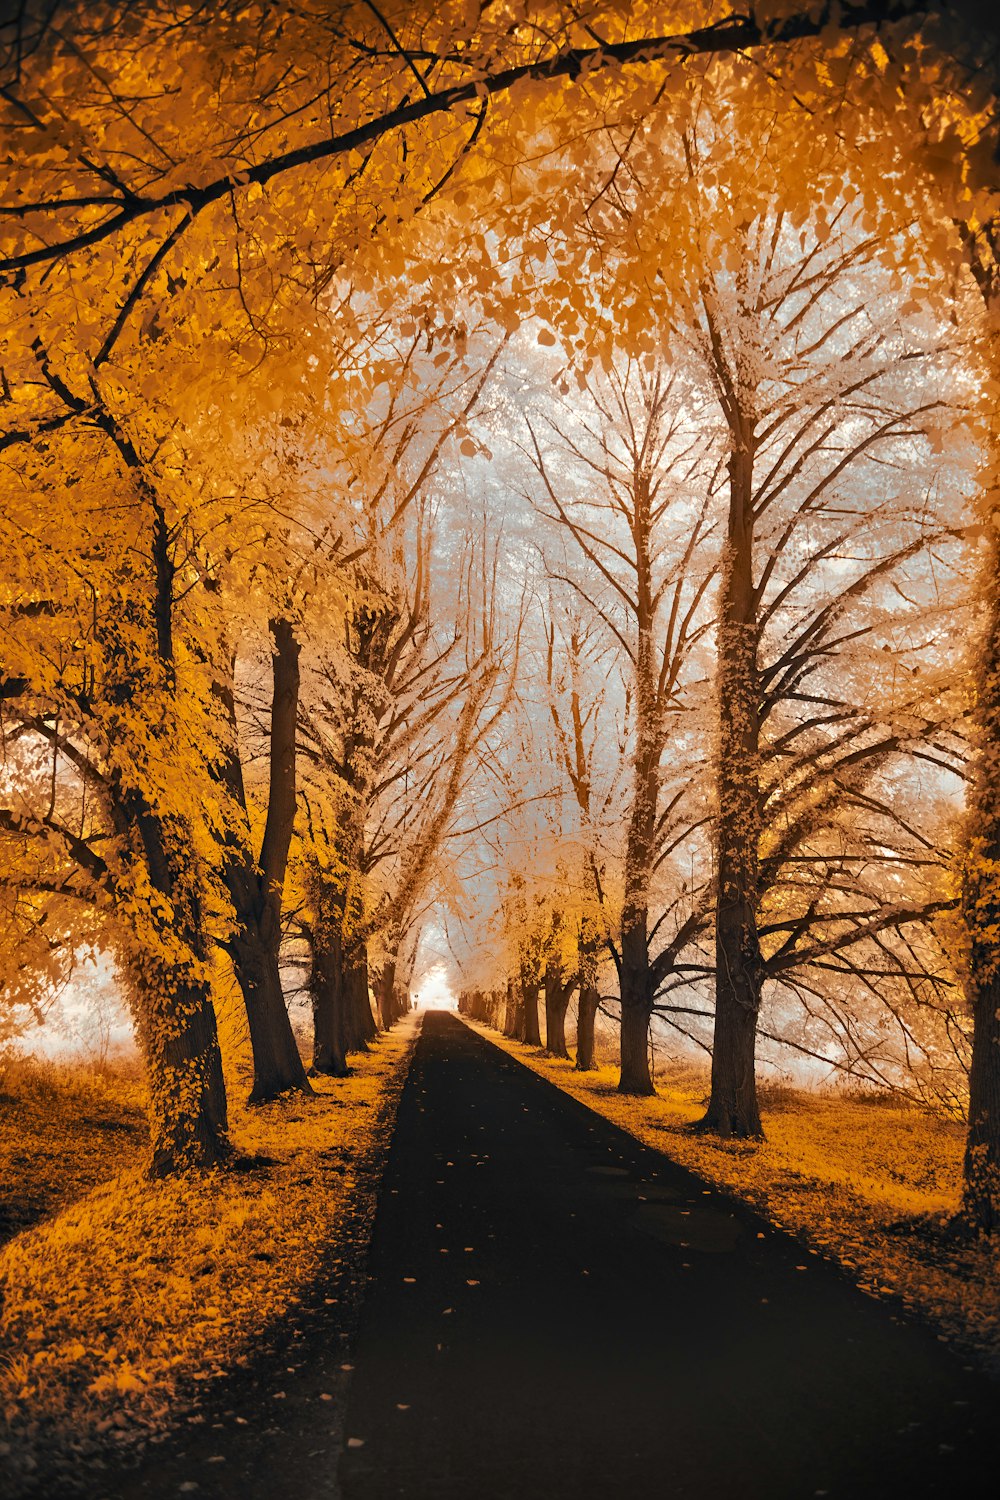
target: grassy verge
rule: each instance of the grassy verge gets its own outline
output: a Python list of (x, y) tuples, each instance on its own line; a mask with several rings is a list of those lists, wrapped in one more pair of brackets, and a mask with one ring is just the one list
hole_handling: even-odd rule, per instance
[(937, 1329), (939, 1335), (1000, 1377), (1000, 1245), (984, 1240), (970, 1244), (955, 1243), (944, 1231), (944, 1223), (958, 1204), (964, 1133), (961, 1125), (900, 1105), (783, 1088), (762, 1091), (766, 1142), (724, 1142), (691, 1133), (689, 1126), (702, 1114), (708, 1079), (691, 1069), (659, 1077), (655, 1099), (630, 1099), (616, 1093), (617, 1070), (606, 1066), (585, 1075), (572, 1065), (467, 1020), (484, 1037), (612, 1122), (708, 1180), (743, 1199), (817, 1251), (840, 1262), (867, 1293), (898, 1300)]
[(201, 1382), (244, 1363), (259, 1331), (294, 1307), (336, 1250), (338, 1229), (356, 1192), (374, 1193), (417, 1028), (412, 1016), (379, 1040), (348, 1080), (317, 1080), (315, 1096), (234, 1111), (232, 1137), (239, 1151), (268, 1161), (247, 1172), (215, 1171), (167, 1182), (150, 1182), (140, 1164), (130, 1166), (45, 1222), (15, 1237), (0, 1253), (0, 1463), (7, 1480), (3, 1495), (64, 1492), (80, 1460), (161, 1431), (180, 1416)]
[(5, 1069), (0, 1081), (0, 1244), (80, 1197), (126, 1165), (142, 1161), (148, 1138), (144, 1112), (144, 1094), (138, 1066), (101, 1069), (24, 1058)]

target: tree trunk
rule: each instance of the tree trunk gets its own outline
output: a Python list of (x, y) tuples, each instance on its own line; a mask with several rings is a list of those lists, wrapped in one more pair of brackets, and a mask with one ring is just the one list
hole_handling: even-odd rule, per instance
[(355, 942), (350, 951), (343, 954), (343, 988), (347, 1021), (347, 1051), (367, 1051), (368, 1045), (379, 1033), (372, 1011), (368, 988), (367, 944)]
[(310, 978), (314, 1034), (313, 1068), (316, 1073), (339, 1077), (347, 1076), (350, 1071), (347, 1061), (346, 1033), (344, 1012), (343, 979), (339, 934), (327, 935), (320, 930), (312, 936), (312, 966)]
[(509, 1038), (515, 1038), (518, 1034), (519, 1010), (517, 989), (512, 979), (508, 978), (505, 993), (505, 1004), (503, 1024), (503, 1034)]
[(230, 719), (231, 744), (219, 774), (244, 818), (240, 837), (230, 838), (223, 871), (237, 921), (237, 932), (227, 947), (246, 1007), (255, 1075), (249, 1102), (261, 1103), (291, 1091), (311, 1091), (287, 1011), (280, 978), (281, 915), (287, 858), (294, 822), (296, 798), (296, 733), (299, 684), (299, 646), (288, 620), (271, 620), (273, 655), (267, 815), (258, 865), (253, 855), (234, 696), (231, 687), (220, 691)]
[(730, 461), (730, 507), (728, 545), (721, 591), (717, 682), (719, 715), (716, 925), (716, 1008), (710, 1102), (699, 1128), (742, 1138), (762, 1136), (755, 1075), (755, 1044), (764, 973), (757, 928), (760, 823), (758, 630), (753, 575), (753, 453), (749, 438), (735, 444)]
[(969, 1091), (969, 1123), (963, 1171), (963, 1193), (960, 1219), (968, 1229), (991, 1233), (1000, 1230), (1000, 759), (1000, 546), (993, 528), (993, 565), (988, 586), (989, 618), (979, 664), (977, 714), (979, 753), (969, 807), (970, 836), (963, 863), (962, 912), (970, 940), (967, 990), (973, 1013), (973, 1036)]
[(632, 1096), (647, 1097), (656, 1094), (649, 1066), (649, 1014), (645, 1007), (637, 1005), (626, 1006), (623, 1001), (621, 1015), (621, 1068), (618, 1092)]
[[(992, 1233), (1000, 1231), (1000, 550), (995, 503), (983, 506), (982, 518), (990, 544), (990, 557), (984, 571), (988, 616), (976, 674), (976, 723), (978, 750), (975, 777), (969, 799), (968, 842), (963, 863), (962, 912), (969, 941), (967, 996), (973, 1013), (973, 1037), (969, 1087), (969, 1124), (963, 1168), (963, 1191), (960, 1220), (967, 1229)], [(995, 228), (959, 225), (971, 270), (983, 296), (994, 332), (993, 366), (1000, 364), (1000, 347), (995, 330), (1000, 292)]]
[(595, 1067), (594, 1049), (595, 1039), (595, 1024), (599, 1001), (599, 992), (594, 986), (583, 983), (579, 994), (578, 1009), (576, 1055), (576, 1070), (583, 1072), (592, 1071)]
[(521, 991), (523, 1003), (523, 1040), (527, 1045), (541, 1047), (541, 1040), (538, 1005), (539, 997), (539, 984), (537, 980), (529, 980), (521, 977)]
[(245, 915), (239, 934), (230, 943), (230, 952), (236, 977), (245, 1001), (253, 1060), (254, 1080), (249, 1102), (253, 1104), (268, 1101), (290, 1091), (311, 1091), (289, 1018), (280, 977), (278, 932), (268, 932), (269, 923), (259, 924), (253, 915)]
[[(990, 979), (973, 985), (973, 1046), (969, 1085), (969, 1122), (963, 1168), (963, 1189), (960, 1219), (971, 1229), (988, 1233), (1000, 1230), (1000, 978), (996, 974)], [(999, 901), (995, 920), (1000, 921)]]
[(400, 1016), (395, 989), (396, 959), (387, 957), (378, 978), (376, 993), (380, 1024), (383, 1030), (388, 1030)]
[(649, 1061), (649, 1032), (652, 1009), (651, 983), (648, 960), (648, 947), (645, 920), (640, 925), (623, 929), (621, 943), (622, 958), (621, 973), (621, 1053), (618, 1091), (624, 1094), (643, 1097), (655, 1094)]
[(583, 1072), (594, 1070), (594, 1052), (596, 1016), (599, 1004), (599, 992), (597, 986), (597, 957), (600, 941), (599, 933), (591, 917), (585, 914), (581, 919), (578, 936), (578, 954), (579, 994), (577, 1012), (576, 1070)]
[(125, 962), (133, 995), (137, 1031), (146, 1066), (150, 1101), (151, 1173), (157, 1177), (215, 1165), (232, 1153), (227, 1137), (227, 1103), (215, 1014), (208, 982), (174, 964), (163, 964), (146, 953)]
[(132, 940), (122, 960), (131, 989), (136, 1028), (146, 1064), (149, 1093), (153, 1175), (158, 1176), (216, 1164), (232, 1152), (227, 1137), (227, 1103), (217, 1025), (207, 969), (202, 897), (198, 883), (198, 862), (182, 828), (163, 823), (138, 792), (122, 791), (117, 805), (142, 853), (141, 885), (147, 881), (167, 901), (166, 909), (146, 898), (137, 901), (127, 880), (121, 892), (126, 899), (125, 919), (132, 931)]
[[(721, 1004), (717, 1003), (709, 1107), (696, 1128), (716, 1133), (723, 1137), (761, 1138), (763, 1134), (756, 1091), (755, 1052), (757, 1009), (736, 999), (732, 985)], [(749, 988), (751, 979), (744, 981)]]
[(653, 982), (649, 963), (648, 912), (659, 790), (659, 769), (663, 748), (663, 714), (660, 700), (658, 663), (654, 640), (656, 609), (652, 579), (651, 518), (648, 476), (636, 482), (634, 532), (636, 555), (637, 650), (635, 663), (636, 741), (633, 774), (633, 794), (626, 842), (624, 892), (620, 933), (621, 1067), (618, 1090), (627, 1095), (648, 1096), (656, 1093), (649, 1067), (648, 1041), (653, 1002)]
[(560, 966), (551, 964), (546, 967), (544, 982), (546, 1029), (545, 1050), (552, 1056), (568, 1059), (569, 1055), (565, 1036), (565, 1021), (573, 986), (564, 982)]
[[(358, 916), (345, 884), (315, 864), (308, 873), (306, 881), (312, 916), (315, 985), (313, 989), (314, 1040), (314, 1068), (320, 1072), (330, 1071), (327, 1065), (328, 1056), (339, 1072), (344, 1054), (367, 1050), (367, 1043), (378, 1034), (368, 995), (367, 945), (358, 939), (353, 925)], [(351, 940), (345, 942), (345, 929), (352, 930)]]

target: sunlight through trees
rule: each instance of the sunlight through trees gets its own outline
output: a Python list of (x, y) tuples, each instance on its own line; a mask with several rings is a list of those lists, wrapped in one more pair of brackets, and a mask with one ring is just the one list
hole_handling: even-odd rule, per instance
[(960, 1227), (1000, 1226), (1000, 626), (997, 619), (996, 47), (960, 7), (889, 0), (821, 7), (645, 4), (219, 5), (30, 2), (0, 26), (7, 179), (0, 210), (2, 872), (2, 1037), (38, 1022), (84, 957), (111, 960), (145, 1061), (154, 1171), (167, 1174), (227, 1159), (227, 1079), (247, 1077), (253, 1102), (311, 1090), (308, 1074), (343, 1077), (436, 963), (472, 1013), (588, 1072), (613, 1040), (624, 1095), (654, 1092), (656, 1051), (673, 1038), (711, 1057), (711, 1093), (699, 1129), (752, 1140), (766, 1132), (758, 1052), (969, 1121)]

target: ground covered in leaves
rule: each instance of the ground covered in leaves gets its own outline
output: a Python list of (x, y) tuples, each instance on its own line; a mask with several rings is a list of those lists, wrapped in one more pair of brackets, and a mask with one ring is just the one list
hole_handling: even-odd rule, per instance
[(136, 1067), (94, 1068), (27, 1059), (15, 1060), (0, 1072), (0, 1245), (47, 1215), (74, 1201), (130, 1163), (142, 1160), (148, 1137), (144, 1114), (144, 1094)]
[(709, 1075), (689, 1066), (669, 1069), (657, 1077), (657, 1098), (629, 1099), (617, 1094), (617, 1069), (606, 1065), (586, 1075), (572, 1065), (470, 1021), (474, 1028), (527, 1066), (642, 1141), (745, 1200), (815, 1250), (840, 1262), (869, 1294), (897, 1300), (933, 1325), (940, 1335), (1000, 1377), (1000, 1244), (956, 1242), (946, 1231), (947, 1219), (958, 1207), (964, 1132), (961, 1124), (882, 1098), (862, 1099), (783, 1087), (762, 1090), (765, 1142), (724, 1142), (692, 1133), (690, 1126), (703, 1114)]
[(163, 1182), (149, 1181), (130, 1137), (125, 1167), (60, 1211), (13, 1238), (0, 1253), (0, 1451), (7, 1500), (19, 1494), (66, 1492), (78, 1464), (160, 1432), (193, 1402), (200, 1383), (245, 1364), (261, 1331), (297, 1305), (336, 1246), (338, 1230), (358, 1193), (374, 1196), (415, 1034), (416, 1017), (409, 1017), (376, 1043), (347, 1080), (315, 1080), (316, 1096), (233, 1110), (232, 1137), (239, 1152), (259, 1160), (250, 1170), (219, 1170)]

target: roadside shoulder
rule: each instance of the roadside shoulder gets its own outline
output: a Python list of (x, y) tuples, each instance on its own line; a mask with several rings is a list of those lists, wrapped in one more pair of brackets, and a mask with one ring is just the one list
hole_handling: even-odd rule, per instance
[(249, 1169), (213, 1171), (165, 1181), (150, 1181), (138, 1167), (125, 1170), (46, 1222), (14, 1238), (0, 1253), (0, 1455), (5, 1473), (5, 1496), (53, 1492), (53, 1482), (69, 1490), (81, 1461), (124, 1450), (167, 1429), (189, 1410), (200, 1385), (245, 1364), (267, 1328), (290, 1314), (305, 1298), (325, 1264), (340, 1257), (364, 1255), (355, 1237), (339, 1245), (349, 1226), (370, 1220), (419, 1026), (419, 1017), (411, 1013), (356, 1060), (347, 1080), (314, 1080), (315, 1094), (234, 1111), (232, 1138)]

